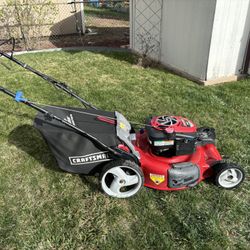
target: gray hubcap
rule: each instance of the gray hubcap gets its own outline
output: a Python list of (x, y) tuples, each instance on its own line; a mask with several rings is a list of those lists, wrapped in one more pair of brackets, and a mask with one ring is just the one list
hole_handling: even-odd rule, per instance
[(243, 178), (243, 174), (239, 169), (235, 168), (229, 168), (231, 169), (227, 169), (221, 173), (218, 179), (219, 184), (223, 187), (226, 188), (232, 188), (236, 186), (241, 182)]
[(139, 173), (134, 169), (128, 166), (118, 166), (108, 170), (103, 176), (101, 180), (101, 184), (103, 189), (108, 195), (119, 198), (126, 198), (130, 197), (134, 195), (139, 191), (142, 184), (142, 179)]

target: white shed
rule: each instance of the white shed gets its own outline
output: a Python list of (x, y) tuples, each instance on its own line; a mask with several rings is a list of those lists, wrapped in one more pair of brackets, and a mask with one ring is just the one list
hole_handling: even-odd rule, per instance
[(165, 66), (177, 72), (194, 80), (208, 84), (237, 80), (240, 77), (250, 71), (249, 63), (250, 59), (250, 0), (131, 0), (131, 48), (136, 51), (141, 52), (145, 52), (145, 47), (150, 48), (149, 55), (153, 58), (160, 61)]

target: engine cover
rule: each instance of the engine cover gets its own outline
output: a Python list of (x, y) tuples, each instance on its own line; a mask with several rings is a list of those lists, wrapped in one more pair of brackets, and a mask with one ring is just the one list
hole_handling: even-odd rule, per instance
[(169, 156), (176, 156), (181, 155), (192, 154), (195, 150), (195, 144), (197, 136), (197, 128), (195, 124), (191, 121), (185, 118), (177, 116), (169, 116), (163, 115), (165, 116), (160, 116), (152, 117), (148, 118), (146, 122), (148, 126), (146, 126), (148, 137), (149, 142), (151, 146), (153, 152), (158, 155)]
[(186, 118), (178, 116), (170, 116), (164, 115), (162, 116), (158, 116), (151, 118), (150, 125), (157, 130), (161, 131), (165, 131), (167, 133), (175, 133), (173, 132), (180, 133), (193, 133), (197, 132), (197, 128), (195, 124), (191, 121)]

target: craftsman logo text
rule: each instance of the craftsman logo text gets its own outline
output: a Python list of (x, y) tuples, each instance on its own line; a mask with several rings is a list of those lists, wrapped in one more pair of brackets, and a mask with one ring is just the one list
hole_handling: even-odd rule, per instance
[(110, 160), (107, 152), (97, 152), (99, 153), (95, 153), (83, 156), (77, 156), (69, 157), (70, 164), (73, 165), (79, 165), (95, 163), (101, 162), (108, 161)]

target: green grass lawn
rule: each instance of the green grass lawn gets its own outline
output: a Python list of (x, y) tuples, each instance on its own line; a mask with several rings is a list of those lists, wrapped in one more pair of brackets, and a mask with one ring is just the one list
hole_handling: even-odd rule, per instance
[[(248, 174), (244, 184), (238, 189), (230, 191), (222, 190), (210, 183), (204, 182), (189, 190), (178, 192), (170, 192), (158, 191), (145, 188), (132, 199), (120, 200), (107, 197), (99, 189), (97, 178), (74, 175), (60, 171), (46, 144), (38, 133), (31, 127), (35, 112), (24, 105), (15, 103), (7, 96), (0, 94), (0, 249), (249, 249), (250, 234), (249, 191), (249, 179)], [(100, 108), (107, 110), (118, 110), (130, 120), (144, 122), (144, 118), (151, 114), (158, 115), (168, 113), (189, 117), (200, 126), (212, 126), (216, 128), (218, 141), (217, 146), (221, 153), (239, 163), (249, 172), (250, 150), (250, 80), (209, 87), (204, 87), (160, 69), (143, 69), (133, 66), (136, 60), (135, 56), (121, 52), (109, 53), (77, 52), (73, 53), (63, 52), (28, 54), (18, 57), (36, 68), (68, 83), (82, 96)], [(0, 59), (0, 84), (14, 91), (22, 90), (29, 99), (41, 103), (71, 106), (78, 106), (77, 101), (56, 90), (44, 81), (10, 62)]]
[(94, 17), (96, 16), (102, 18), (111, 18), (121, 20), (125, 20), (129, 21), (129, 12), (125, 13), (119, 12), (116, 11), (111, 8), (98, 8), (88, 5), (87, 4), (84, 8), (85, 13), (87, 17)]

